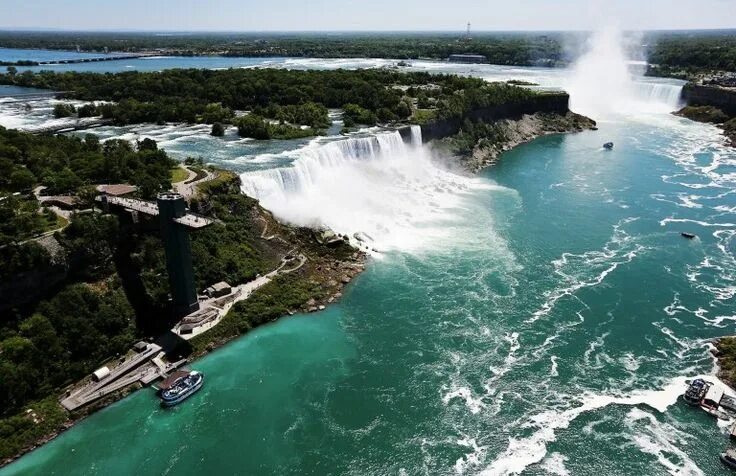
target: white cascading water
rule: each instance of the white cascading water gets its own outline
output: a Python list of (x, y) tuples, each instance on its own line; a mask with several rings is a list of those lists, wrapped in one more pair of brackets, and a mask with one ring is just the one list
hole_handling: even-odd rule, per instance
[(374, 240), (369, 246), (380, 251), (392, 249), (411, 250), (425, 246), (429, 240), (446, 240), (453, 231), (453, 225), (461, 221), (464, 196), (472, 190), (493, 187), (483, 179), (460, 176), (441, 168), (430, 159), (427, 149), (422, 144), (420, 127), (412, 127), (411, 144), (406, 144), (398, 132), (380, 133), (372, 137), (352, 138), (298, 150), (299, 157), (288, 167), (243, 173), (241, 177), (243, 192), (260, 200), (262, 205), (280, 219), (293, 224), (312, 227), (327, 226), (335, 232), (352, 236), (359, 233)]
[(626, 52), (624, 39), (619, 30), (613, 27), (608, 27), (596, 32), (589, 38), (587, 50), (572, 66), (569, 77), (565, 82), (565, 89), (571, 94), (570, 105), (572, 110), (596, 119), (606, 118), (613, 115), (647, 113), (667, 113), (678, 109), (682, 86), (680, 82), (659, 79), (655, 81), (633, 73)]

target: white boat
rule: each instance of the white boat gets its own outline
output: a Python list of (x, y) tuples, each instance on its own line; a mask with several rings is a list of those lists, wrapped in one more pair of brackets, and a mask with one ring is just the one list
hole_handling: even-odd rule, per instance
[(162, 388), (160, 395), (162, 405), (168, 407), (177, 405), (200, 389), (203, 386), (204, 375), (196, 371), (192, 371), (187, 373), (182, 372), (183, 375), (177, 376), (173, 382), (167, 382), (166, 388)]
[(731, 469), (736, 469), (736, 450), (732, 448), (728, 448), (724, 453), (721, 453), (720, 458), (724, 465), (728, 466)]

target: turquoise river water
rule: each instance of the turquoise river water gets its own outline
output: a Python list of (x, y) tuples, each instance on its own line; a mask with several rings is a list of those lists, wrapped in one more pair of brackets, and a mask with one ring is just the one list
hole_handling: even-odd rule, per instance
[[(577, 83), (572, 85), (573, 106), (599, 120), (600, 131), (544, 137), (506, 152), (499, 164), (472, 178), (445, 170), (425, 147), (400, 143), (392, 134), (372, 131), (340, 143), (331, 140), (265, 145), (231, 138), (215, 144), (201, 129), (171, 126), (99, 131), (105, 137), (128, 134), (153, 136), (175, 154), (212, 154), (215, 162), (243, 173), (244, 188), (285, 219), (296, 222), (320, 221), (345, 232), (367, 231), (380, 251), (338, 304), (318, 313), (288, 317), (262, 327), (192, 364), (207, 376), (203, 390), (169, 411), (159, 407), (153, 390), (145, 389), (91, 416), (46, 445), (0, 471), (0, 475), (259, 474), (367, 475), (516, 474), (600, 475), (727, 474), (717, 456), (727, 444), (726, 427), (678, 400), (686, 378), (715, 372), (707, 340), (734, 333), (736, 283), (736, 157), (716, 128), (673, 117), (679, 84), (639, 80), (616, 89), (616, 109), (575, 100)], [(544, 85), (566, 86), (564, 73), (473, 65), (460, 73), (537, 79)], [(698, 234), (694, 241), (681, 238), (681, 230)], [(612, 152), (600, 148), (607, 140), (616, 143)], [(16, 122), (22, 117), (1, 107)]]

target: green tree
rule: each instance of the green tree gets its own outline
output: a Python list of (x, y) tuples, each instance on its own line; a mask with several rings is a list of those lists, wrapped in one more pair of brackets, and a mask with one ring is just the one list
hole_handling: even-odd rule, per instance
[(272, 138), (271, 130), (268, 123), (260, 116), (254, 114), (251, 114), (238, 118), (236, 125), (238, 129), (238, 134), (242, 137), (248, 137), (260, 140), (267, 140)]
[(21, 191), (30, 189), (37, 181), (35, 175), (25, 167), (16, 167), (10, 175), (10, 189), (17, 191)]
[(75, 112), (75, 109), (73, 105), (65, 103), (59, 103), (54, 106), (53, 113), (55, 118), (61, 118), (73, 116)]
[(211, 129), (211, 135), (214, 136), (219, 137), (224, 136), (225, 130), (225, 129), (224, 125), (220, 122), (214, 122)]

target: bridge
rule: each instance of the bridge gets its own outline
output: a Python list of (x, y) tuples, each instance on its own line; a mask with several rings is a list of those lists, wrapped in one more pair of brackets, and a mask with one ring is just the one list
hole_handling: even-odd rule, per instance
[(107, 55), (98, 57), (84, 58), (65, 59), (45, 61), (37, 62), (37, 65), (41, 66), (46, 65), (53, 65), (72, 64), (96, 62), (113, 61), (134, 59), (157, 56), (160, 56), (160, 53), (139, 53), (135, 54)]
[(57, 97), (66, 95), (69, 92), (59, 91), (41, 91), (37, 92), (18, 94), (14, 94), (6, 96), (0, 96), (3, 101), (3, 104), (21, 103)]
[(67, 132), (71, 131), (89, 129), (99, 127), (113, 123), (112, 119), (92, 118), (85, 118), (81, 119), (76, 119), (67, 121), (46, 123), (46, 124), (36, 127), (31, 127), (22, 129), (26, 132), (37, 135), (44, 134), (54, 134), (62, 132)]

